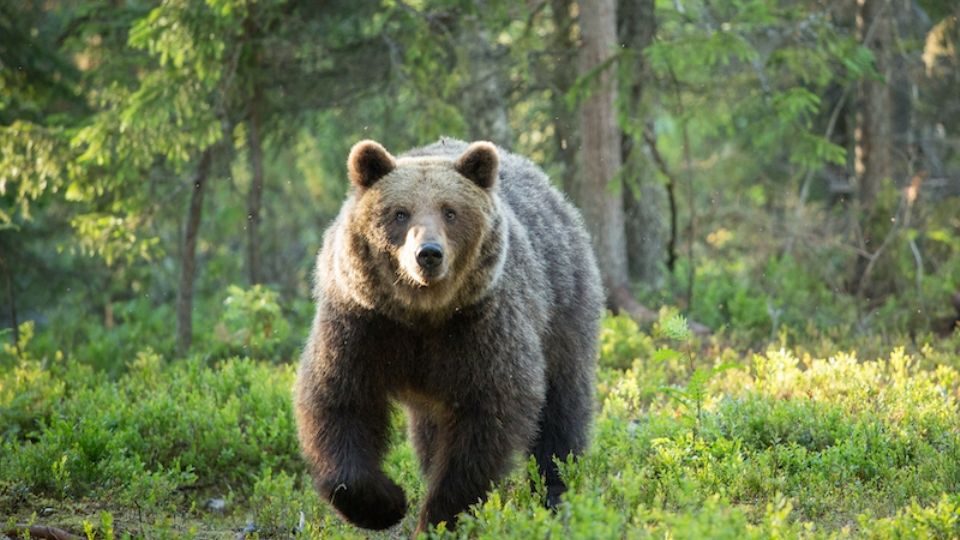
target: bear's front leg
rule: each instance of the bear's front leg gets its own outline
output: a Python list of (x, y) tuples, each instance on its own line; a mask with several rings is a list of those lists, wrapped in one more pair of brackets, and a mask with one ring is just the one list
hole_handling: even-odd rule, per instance
[(388, 444), (389, 406), (384, 393), (365, 373), (358, 363), (344, 363), (335, 351), (315, 346), (307, 348), (305, 355), (316, 355), (304, 358), (296, 384), (296, 411), (299, 439), (317, 489), (345, 519), (359, 527), (381, 530), (391, 527), (401, 520), (406, 511), (406, 498), (401, 488), (382, 472), (381, 463)]
[(448, 530), (456, 526), (457, 515), (473, 504), (485, 499), (489, 489), (509, 471), (511, 457), (516, 452), (525, 448), (535, 431), (535, 424), (517, 410), (505, 411), (507, 407), (496, 409), (464, 405), (454, 412), (449, 419), (438, 426), (438, 435), (428, 478), (428, 492), (415, 535), (443, 521), (447, 523)]

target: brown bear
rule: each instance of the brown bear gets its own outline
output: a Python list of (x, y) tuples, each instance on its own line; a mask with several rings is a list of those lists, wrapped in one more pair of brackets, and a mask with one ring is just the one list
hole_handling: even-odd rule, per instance
[(360, 527), (385, 530), (405, 516), (406, 502), (402, 489), (382, 472), (381, 462), (387, 449), (391, 402), (398, 401), (407, 408), (411, 438), (429, 487), (417, 527), (418, 532), (442, 521), (454, 528), (457, 514), (484, 498), (489, 487), (509, 472), (513, 455), (532, 452), (547, 486), (547, 505), (556, 505), (565, 487), (553, 461), (584, 452), (592, 413), (597, 339), (602, 306), (602, 287), (588, 235), (577, 212), (532, 162), (486, 143), (445, 139), (395, 158), (376, 142), (363, 140), (352, 148), (347, 162), (352, 189), (333, 225), (327, 230), (317, 262), (315, 291), (316, 315), (297, 375), (295, 405), (300, 444), (318, 490), (346, 520)]

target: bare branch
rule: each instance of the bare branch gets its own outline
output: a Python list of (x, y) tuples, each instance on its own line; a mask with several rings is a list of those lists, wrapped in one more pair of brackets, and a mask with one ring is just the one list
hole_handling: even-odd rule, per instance
[(83, 537), (75, 535), (59, 528), (49, 526), (35, 525), (17, 524), (11, 529), (6, 530), (2, 534), (11, 538), (21, 538), (25, 532), (32, 538), (46, 540), (83, 540)]

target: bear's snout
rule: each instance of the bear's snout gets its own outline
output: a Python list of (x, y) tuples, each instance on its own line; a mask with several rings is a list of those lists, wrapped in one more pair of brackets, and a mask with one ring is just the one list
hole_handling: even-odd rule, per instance
[(418, 265), (424, 270), (431, 271), (440, 266), (443, 261), (443, 247), (436, 243), (429, 242), (420, 245), (415, 254)]

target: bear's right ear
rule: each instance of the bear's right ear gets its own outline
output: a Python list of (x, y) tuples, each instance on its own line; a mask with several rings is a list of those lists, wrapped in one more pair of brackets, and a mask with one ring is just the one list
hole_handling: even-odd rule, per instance
[(348, 173), (351, 182), (361, 188), (368, 188), (395, 169), (396, 163), (392, 155), (380, 144), (371, 140), (364, 140), (357, 143), (352, 147), (347, 161)]

